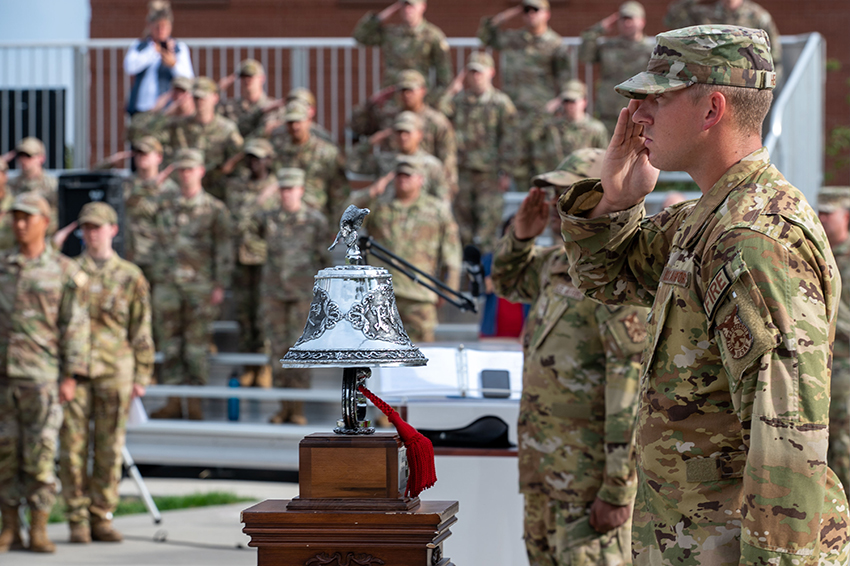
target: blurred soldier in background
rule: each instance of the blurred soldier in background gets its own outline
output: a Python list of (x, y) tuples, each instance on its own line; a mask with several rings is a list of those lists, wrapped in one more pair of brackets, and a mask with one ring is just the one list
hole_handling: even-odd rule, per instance
[[(203, 190), (202, 181), (205, 172), (203, 155), (197, 149), (182, 149), (177, 152), (175, 165), (180, 192), (164, 194), (158, 204), (156, 215), (157, 244), (154, 249), (153, 284), (154, 323), (158, 326), (157, 346), (164, 356), (159, 382), (169, 385), (205, 385), (208, 377), (208, 358), (212, 323), (224, 298), (224, 290), (230, 286), (233, 266), (231, 223), (230, 214), (222, 202)], [(180, 397), (171, 397), (165, 407), (151, 414), (151, 418), (181, 418), (183, 414)], [(189, 398), (187, 417), (192, 420), (203, 420), (203, 415), (200, 398)]]
[(495, 73), (493, 58), (486, 52), (476, 51), (470, 54), (466, 68), (454, 80), (440, 102), (439, 108), (452, 122), (456, 134), (458, 150), (458, 191), (453, 200), (453, 211), (459, 226), (462, 245), (474, 244), (488, 251), (493, 249), (503, 212), (503, 193), (508, 190), (518, 161), (518, 150), (516, 146), (517, 110), (506, 94), (493, 87), (492, 80)]
[(246, 59), (241, 62), (236, 73), (232, 74), (219, 81), (219, 90), (224, 93), (238, 77), (240, 84), (241, 98), (226, 101), (221, 108), (221, 114), (236, 124), (243, 138), (259, 136), (263, 133), (264, 124), (269, 118), (268, 111), (275, 107), (265, 92), (266, 76), (264, 67), (259, 61), (252, 59)]
[(13, 215), (11, 208), (14, 201), (14, 196), (7, 184), (8, 176), (8, 165), (5, 159), (0, 158), (0, 253), (12, 248), (15, 244), (13, 229)]
[[(313, 292), (313, 279), (317, 271), (329, 265), (328, 245), (332, 240), (325, 217), (318, 211), (304, 204), (306, 175), (303, 170), (295, 168), (283, 168), (278, 171), (279, 199), (277, 206), (257, 211), (242, 225), (243, 240), (240, 250), (240, 260), (247, 265), (262, 265), (260, 310), (264, 331), (268, 340), (270, 357), (275, 360), (283, 357), (288, 350), (300, 337), (309, 313)], [(310, 375), (308, 369), (281, 369), (280, 364), (274, 364), (275, 387), (310, 388)], [(280, 411), (269, 421), (277, 424), (282, 423), (307, 424), (303, 401), (282, 401)]]
[(48, 201), (38, 193), (28, 192), (17, 196), (11, 208), (16, 247), (0, 254), (0, 511), (2, 515), (2, 530), (0, 534), (0, 552), (22, 548), (18, 511), (23, 497), (27, 501), (31, 518), (29, 550), (36, 552), (55, 552), (55, 546), (48, 538), (46, 525), (56, 494), (55, 468), (58, 434), (62, 419), (62, 409), (58, 381), (86, 375), (88, 371), (90, 325), (82, 293), (88, 278), (74, 261), (60, 254), (45, 242), (51, 211)]
[(165, 157), (170, 161), (173, 156), (173, 148), (169, 145), (170, 141), (169, 136), (171, 123), (185, 117), (194, 116), (196, 109), (194, 99), (192, 95), (194, 80), (186, 77), (175, 77), (169, 91), (159, 97), (155, 105), (149, 112), (135, 114), (126, 131), (127, 141), (132, 145), (145, 136), (153, 136), (163, 145)]
[(51, 221), (49, 233), (54, 232), (58, 226), (58, 182), (57, 178), (45, 172), (44, 167), (46, 159), (45, 146), (38, 138), (28, 137), (21, 140), (16, 146), (14, 155), (21, 173), (8, 184), (11, 193), (16, 196), (28, 192), (35, 192), (42, 195), (48, 202), (51, 208)]
[[(76, 261), (88, 278), (86, 297), (91, 324), (89, 369), (85, 376), (63, 379), (60, 386), (65, 403), (61, 431), (60, 476), (72, 543), (87, 543), (92, 541), (120, 542), (123, 536), (112, 526), (112, 515), (119, 501), (118, 488), (121, 476), (127, 416), (133, 396), (143, 396), (151, 377), (154, 363), (154, 346), (151, 334), (151, 318), (149, 286), (140, 269), (128, 261), (122, 259), (113, 251), (112, 241), (119, 231), (117, 212), (105, 202), (90, 202), (82, 208), (78, 221), (82, 229), (86, 249)], [(89, 470), (89, 451), (93, 454), (92, 466)]]

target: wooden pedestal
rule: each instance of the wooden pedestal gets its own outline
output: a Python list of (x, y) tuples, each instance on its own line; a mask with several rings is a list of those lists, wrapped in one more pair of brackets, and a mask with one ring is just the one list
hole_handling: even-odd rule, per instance
[(329, 433), (315, 433), (304, 438), (299, 445), (299, 497), (289, 500), (267, 500), (242, 512), (243, 532), (252, 537), (249, 546), (258, 547), (258, 566), (453, 566), (449, 559), (443, 557), (443, 541), (451, 535), (449, 527), (457, 521), (458, 502), (454, 501), (420, 502), (418, 498), (404, 498), (404, 494), (408, 474), (405, 450), (396, 433), (381, 433), (365, 436), (348, 436)]

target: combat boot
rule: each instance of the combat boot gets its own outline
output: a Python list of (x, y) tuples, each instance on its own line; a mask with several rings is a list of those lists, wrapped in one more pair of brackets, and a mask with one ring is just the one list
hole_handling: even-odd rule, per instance
[(273, 384), (273, 378), (272, 369), (270, 365), (263, 365), (258, 368), (257, 375), (254, 385), (258, 387), (265, 388), (271, 388)]
[(115, 529), (111, 520), (98, 517), (92, 515), (91, 536), (92, 540), (100, 542), (123, 542), (123, 535)]
[(43, 511), (31, 510), (30, 541), (29, 546), (29, 550), (33, 552), (44, 553), (54, 553), (56, 549), (55, 544), (49, 540), (46, 530), (49, 512)]
[(188, 414), (187, 418), (190, 420), (204, 420), (204, 415), (203, 415), (201, 399), (199, 398), (188, 398), (187, 400)]
[(182, 403), (180, 397), (169, 397), (166, 405), (158, 410), (150, 414), (150, 418), (155, 419), (178, 419), (182, 418)]
[(87, 544), (92, 542), (92, 538), (90, 526), (87, 522), (70, 522), (69, 527), (70, 531), (69, 542), (74, 543)]
[(239, 382), (241, 387), (251, 387), (256, 383), (257, 377), (258, 366), (246, 366), (245, 370), (239, 378)]
[(11, 550), (19, 550), (24, 548), (23, 542), (20, 531), (20, 527), (18, 511), (18, 507), (3, 505), (0, 508), (2, 515), (2, 530), (0, 530), (0, 554)]

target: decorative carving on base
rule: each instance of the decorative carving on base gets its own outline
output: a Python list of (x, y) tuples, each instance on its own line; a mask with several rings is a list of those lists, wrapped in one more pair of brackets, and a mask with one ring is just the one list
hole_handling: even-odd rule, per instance
[(318, 554), (305, 562), (305, 566), (363, 566), (382, 565), (386, 563), (382, 560), (367, 554), (356, 554), (349, 552), (343, 560), (342, 554), (338, 552), (331, 555), (324, 553)]
[(338, 350), (323, 350), (301, 351), (290, 349), (282, 359), (291, 362), (309, 362), (317, 365), (324, 364), (335, 364), (341, 362), (348, 362), (357, 363), (364, 362), (405, 363), (420, 362), (422, 366), (428, 361), (418, 349), (400, 350), (368, 350), (364, 351)]

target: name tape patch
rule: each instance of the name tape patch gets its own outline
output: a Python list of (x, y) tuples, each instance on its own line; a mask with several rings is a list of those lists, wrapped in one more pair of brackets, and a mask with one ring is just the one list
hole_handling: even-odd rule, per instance
[(689, 287), (691, 273), (687, 271), (676, 269), (669, 267), (665, 267), (662, 273), (661, 282), (682, 287)]

